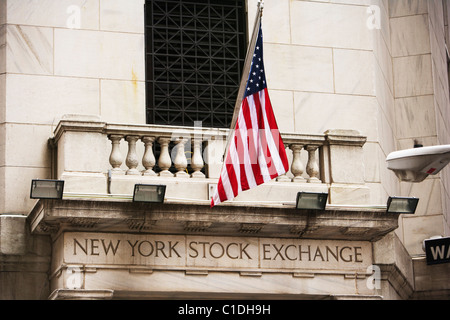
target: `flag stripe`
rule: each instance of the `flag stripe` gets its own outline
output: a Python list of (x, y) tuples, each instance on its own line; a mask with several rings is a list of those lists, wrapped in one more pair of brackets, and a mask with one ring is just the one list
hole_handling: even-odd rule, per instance
[(268, 144), (267, 139), (265, 132), (265, 122), (263, 118), (263, 113), (258, 94), (255, 94), (251, 97), (249, 97), (249, 101), (254, 104), (256, 111), (258, 115), (258, 125), (259, 129), (258, 132), (259, 140), (258, 138), (259, 145), (258, 143), (259, 151), (258, 149), (260, 166), (262, 173), (262, 177), (266, 183), (272, 179), (271, 177), (274, 173), (273, 172), (272, 161), (270, 152), (268, 148)]
[(235, 198), (241, 190), (240, 183), (240, 179), (237, 178), (240, 177), (240, 171), (239, 162), (237, 158), (237, 153), (235, 149), (235, 145), (234, 140), (235, 140), (235, 136), (233, 136), (233, 140), (231, 145), (230, 146), (230, 158), (231, 162), (227, 165), (228, 178), (232, 187), (232, 191)]
[(265, 128), (266, 140), (268, 143), (268, 147), (270, 151), (274, 171), (275, 169), (274, 175), (272, 175), (272, 179), (277, 177), (280, 175), (285, 173), (286, 171), (281, 158), (279, 150), (280, 144), (280, 134), (277, 127), (273, 113), (272, 108), (268, 94), (267, 89), (264, 89), (264, 91), (260, 92), (261, 100), (264, 99), (263, 105), (266, 107), (262, 108), (263, 118), (265, 122)]
[[(241, 164), (242, 188), (243, 190), (247, 190), (252, 188), (256, 186), (255, 176), (254, 176), (251, 164), (251, 158), (249, 150), (249, 140), (250, 138), (248, 134), (249, 132), (247, 128), (245, 119), (243, 115), (238, 118), (237, 129), (239, 133), (240, 140), (239, 141), (241, 148), (238, 149), (238, 153), (241, 155), (240, 160)], [(241, 112), (244, 114), (247, 110), (241, 109)]]
[[(272, 130), (271, 132), (273, 136), (273, 140), (277, 143), (277, 148), (282, 147), (284, 148), (284, 146), (281, 135), (278, 130), (275, 117), (270, 100), (267, 88), (265, 91), (266, 111), (266, 115), (269, 122)], [(278, 155), (280, 156), (281, 164), (283, 165), (283, 169), (279, 172), (283, 171), (286, 172), (289, 170), (288, 160), (287, 157), (286, 152), (279, 152)]]
[(258, 164), (258, 131), (256, 111), (254, 108), (250, 110), (249, 101), (246, 99), (244, 99), (242, 108), (243, 112), (243, 117), (247, 126), (249, 137), (249, 141), (248, 141), (250, 161), (253, 177), (254, 175), (255, 184), (259, 185), (265, 182), (264, 181), (261, 174), (261, 170)]

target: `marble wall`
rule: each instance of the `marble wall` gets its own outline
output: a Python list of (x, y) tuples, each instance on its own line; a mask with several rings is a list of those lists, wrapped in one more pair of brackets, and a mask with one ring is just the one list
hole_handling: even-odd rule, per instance
[[(47, 0), (22, 2), (1, 0), (7, 14), (2, 31), (4, 41), (5, 71), (0, 79), (8, 83), (4, 101), (7, 106), (0, 119), (1, 129), (13, 140), (5, 142), (3, 162), (0, 171), (5, 178), (5, 186), (12, 177), (21, 172), (25, 183), (33, 177), (49, 177), (50, 173), (46, 140), (62, 115), (70, 113), (93, 114), (108, 122), (145, 123), (145, 98), (143, 0), (126, 1), (122, 0), (56, 1)], [(393, 176), (385, 167), (383, 160), (388, 153), (395, 150), (393, 126), (393, 77), (387, 0), (358, 1), (346, 0), (324, 2), (310, 1), (266, 0), (263, 21), (267, 78), (271, 97), (281, 130), (287, 132), (322, 133), (330, 129), (344, 129), (357, 130), (369, 139), (364, 148), (366, 183), (371, 190), (370, 204), (382, 204), (398, 187)], [(12, 185), (5, 187), (5, 198), (12, 200), (3, 202), (0, 212), (18, 213), (27, 212), (30, 206), (26, 183), (18, 193)], [(39, 156), (29, 157), (27, 148), (14, 150), (19, 138), (24, 145), (31, 130), (36, 140), (34, 146)], [(249, 27), (253, 25), (257, 0), (248, 0)], [(373, 12), (367, 12), (370, 5), (380, 10)], [(15, 157), (6, 156), (14, 151)]]
[[(449, 92), (447, 68), (446, 37), (446, 1), (435, 0), (431, 1), (403, 1), (391, 0), (389, 4), (391, 27), (392, 53), (394, 74), (395, 120), (395, 132), (398, 150), (411, 148), (416, 140), (427, 146), (449, 143)], [(400, 194), (407, 196), (415, 196), (421, 199), (416, 215), (402, 217), (398, 234), (412, 255), (423, 255), (422, 246), (422, 241), (434, 235), (441, 235), (448, 234), (447, 212), (448, 192), (448, 168), (439, 175), (430, 177), (420, 184), (400, 183)]]
[[(398, 193), (399, 186), (396, 177), (386, 168), (385, 159), (390, 152), (396, 151), (394, 97), (394, 83), (389, 12), (388, 1), (369, 0), (365, 1), (354, 1), (348, 0), (319, 2), (310, 1), (266, 0), (263, 18), (263, 28), (265, 43), (265, 60), (269, 89), (279, 125), (282, 129), (299, 132), (322, 133), (329, 129), (347, 129), (356, 130), (369, 138), (364, 147), (365, 185), (370, 188), (370, 204), (385, 204), (389, 195)], [(249, 0), (249, 19), (253, 18), (257, 0)]]
[[(419, 186), (400, 184), (394, 174), (386, 169), (385, 158), (391, 151), (412, 147), (414, 139), (420, 139), (426, 145), (449, 143), (448, 88), (443, 41), (448, 19), (444, 19), (444, 7), (441, 0), (333, 0), (327, 1), (265, 0), (263, 23), (266, 68), (269, 91), (280, 128), (284, 132), (323, 133), (331, 128), (357, 130), (369, 139), (364, 147), (365, 186), (370, 188), (370, 203), (380, 205), (391, 195), (410, 195), (422, 198), (418, 217), (404, 219), (400, 234), (418, 233), (417, 239), (402, 238), (415, 253), (420, 253), (419, 238), (441, 230), (435, 229), (417, 232), (416, 227), (427, 214), (431, 220), (447, 220), (444, 229), (448, 231), (448, 218), (444, 214), (440, 202), (449, 208), (450, 169), (446, 169), (439, 177), (429, 179)], [(72, 113), (98, 115), (103, 121), (136, 124), (145, 124), (144, 0), (0, 0), (0, 132), (4, 138), (0, 142), (0, 213), (28, 213), (34, 202), (29, 200), (29, 183), (32, 178), (51, 178), (51, 164), (47, 141), (62, 115)], [(253, 25), (257, 0), (248, 0), (249, 27)]]
[[(320, 134), (333, 129), (356, 130), (368, 138), (363, 150), (365, 180), (354, 185), (356, 190), (361, 183), (370, 190), (369, 204), (385, 204), (388, 196), (401, 195), (421, 198), (417, 215), (401, 217), (397, 234), (411, 256), (423, 255), (422, 240), (438, 234), (450, 236), (450, 165), (438, 176), (429, 178), (421, 184), (399, 183), (394, 174), (386, 168), (385, 158), (392, 151), (411, 148), (416, 139), (425, 145), (450, 144), (450, 107), (445, 38), (449, 39), (450, 0), (265, 0), (263, 21), (265, 62), (269, 92), (280, 129), (285, 132)], [(81, 114), (99, 116), (103, 121), (130, 124), (145, 124), (144, 0), (0, 0), (0, 214), (28, 214), (36, 201), (29, 199), (30, 181), (34, 178), (52, 178), (51, 158), (47, 140), (64, 114)], [(46, 261), (40, 270), (39, 278), (28, 279), (29, 272), (9, 282), (16, 283), (46, 282)], [(50, 244), (44, 238), (41, 243), (29, 246), (40, 251), (32, 254), (49, 259)], [(257, 0), (248, 0), (249, 33), (255, 15)], [(358, 199), (350, 198), (339, 199), (350, 204), (358, 203)], [(44, 293), (29, 293), (34, 296), (48, 296), (48, 287)], [(3, 273), (4, 280), (11, 276)]]
[(28, 1), (0, 0), (0, 131), (5, 138), (0, 141), (0, 213), (19, 214), (28, 213), (34, 202), (28, 198), (31, 178), (51, 178), (50, 155), (47, 142), (60, 118), (65, 114), (73, 113), (98, 115), (107, 122), (145, 123), (144, 25), (144, 0), (127, 1), (119, 0), (50, 0)]

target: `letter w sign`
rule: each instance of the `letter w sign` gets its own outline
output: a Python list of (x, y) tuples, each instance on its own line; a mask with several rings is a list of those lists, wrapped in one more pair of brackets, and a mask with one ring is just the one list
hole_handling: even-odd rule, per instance
[(425, 248), (427, 263), (429, 265), (435, 264), (450, 263), (450, 237), (446, 238), (442, 238), (427, 240), (425, 240)]

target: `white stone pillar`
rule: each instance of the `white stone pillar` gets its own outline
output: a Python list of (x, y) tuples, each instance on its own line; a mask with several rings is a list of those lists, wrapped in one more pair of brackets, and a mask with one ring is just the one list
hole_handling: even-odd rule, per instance
[(321, 179), (318, 179), (319, 171), (319, 167), (316, 158), (316, 150), (317, 150), (319, 146), (315, 145), (309, 145), (305, 147), (308, 152), (308, 161), (307, 165), (306, 170), (309, 176), (308, 183), (321, 183)]
[(191, 160), (191, 167), (194, 171), (191, 176), (193, 178), (205, 178), (205, 176), (201, 171), (201, 170), (204, 166), (204, 162), (202, 156), (201, 148), (202, 144), (202, 140), (200, 139), (194, 139), (193, 146), (193, 152)]
[(122, 164), (123, 160), (122, 159), (122, 155), (120, 151), (120, 142), (123, 137), (122, 135), (109, 135), (108, 137), (112, 144), (112, 148), (110, 156), (109, 161), (113, 169), (112, 168), (112, 173), (115, 174), (121, 174), (124, 172), (120, 168)]
[(126, 139), (128, 143), (128, 151), (126, 159), (126, 164), (129, 169), (127, 170), (126, 174), (129, 175), (140, 175), (140, 172), (136, 169), (139, 164), (139, 163), (136, 150), (136, 143), (139, 138), (139, 136), (126, 136)]
[(170, 169), (172, 163), (169, 152), (169, 144), (172, 138), (168, 137), (159, 137), (157, 140), (161, 147), (161, 151), (160, 156), (158, 162), (158, 166), (160, 167), (161, 171), (158, 176), (169, 177), (173, 177), (173, 174), (169, 171), (169, 167)]
[[(277, 182), (291, 182), (291, 180), (288, 176), (287, 173), (282, 175), (281, 175), (278, 177), (276, 179)], [(286, 149), (286, 153), (288, 152)]]
[(155, 140), (155, 137), (152, 137), (146, 136), (141, 138), (141, 139), (145, 146), (144, 157), (143, 155), (142, 163), (146, 170), (143, 173), (144, 176), (156, 176), (156, 173), (152, 170), (156, 163), (156, 160), (153, 151), (153, 144)]
[(188, 140), (184, 138), (179, 138), (175, 140), (176, 148), (176, 155), (174, 160), (174, 164), (175, 168), (179, 171), (176, 172), (175, 176), (181, 178), (188, 178), (189, 176), (190, 175), (186, 172), (187, 164), (187, 159), (185, 153), (185, 145)]
[(289, 147), (293, 152), (293, 160), (291, 166), (291, 171), (294, 176), (295, 177), (291, 180), (294, 182), (305, 182), (306, 180), (302, 176), (303, 173), (305, 169), (303, 164), (301, 160), (301, 151), (303, 148), (303, 144), (298, 144), (294, 143), (289, 145)]

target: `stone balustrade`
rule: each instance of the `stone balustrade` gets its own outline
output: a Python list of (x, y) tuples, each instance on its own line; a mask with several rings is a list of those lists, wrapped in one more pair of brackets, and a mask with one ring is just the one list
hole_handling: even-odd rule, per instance
[[(196, 127), (177, 127), (154, 125), (132, 125), (106, 123), (94, 118), (64, 117), (57, 126), (54, 139), (57, 150), (55, 158), (57, 163), (56, 178), (67, 180), (74, 179), (81, 185), (81, 176), (98, 177), (97, 184), (108, 174), (113, 181), (145, 181), (149, 179), (158, 180), (162, 183), (179, 183), (180, 179), (184, 181), (204, 181), (208, 183), (217, 182), (222, 166), (223, 153), (230, 130)], [(290, 163), (290, 171), (270, 183), (282, 185), (299, 185), (322, 186), (321, 190), (328, 191), (335, 187), (341, 194), (343, 187), (354, 192), (355, 185), (359, 191), (364, 184), (364, 173), (362, 148), (366, 140), (358, 132), (345, 130), (332, 130), (321, 134), (281, 133), (287, 152)], [(98, 193), (104, 192), (104, 187), (99, 187)], [(91, 189), (95, 182), (90, 181)], [(75, 186), (72, 192), (79, 191)]]
[[(108, 137), (112, 144), (111, 153), (109, 159), (113, 174), (139, 175), (152, 176), (186, 178), (206, 178), (205, 174), (201, 172), (205, 165), (202, 153), (202, 139), (197, 139), (191, 140), (187, 138), (180, 137), (173, 139), (169, 137), (157, 134), (150, 136), (127, 135), (109, 134)], [(122, 139), (128, 143), (128, 150), (125, 159), (127, 170), (125, 171), (120, 168), (123, 162), (123, 156), (120, 151), (120, 142)], [(136, 146), (140, 141), (144, 146), (144, 152), (141, 160), (139, 159)], [(154, 144), (158, 144), (160, 148), (160, 152), (157, 162), (154, 153)], [(175, 144), (174, 149), (170, 152), (169, 145), (172, 141)], [(177, 169), (176, 173), (172, 173), (168, 170), (173, 166)], [(141, 164), (146, 170), (140, 171), (136, 168)], [(188, 174), (188, 165), (193, 170), (192, 174)], [(156, 164), (159, 168), (158, 173), (154, 171)], [(192, 154), (189, 158), (189, 163), (187, 153)], [(186, 145), (191, 142), (193, 146)]]
[[(209, 177), (200, 171), (208, 164), (213, 166), (222, 165), (222, 153), (216, 153), (213, 157), (202, 148), (204, 142), (207, 142), (206, 149), (210, 143), (219, 143), (225, 146), (227, 136), (222, 132), (215, 137), (210, 133), (194, 137), (193, 130), (185, 129), (172, 134), (172, 136), (167, 136), (167, 132), (154, 132), (143, 135), (129, 134), (120, 134), (114, 133), (106, 134), (112, 145), (109, 160), (113, 174), (137, 175), (152, 176), (203, 179)], [(290, 167), (290, 172), (277, 178), (276, 181), (288, 182), (321, 183), (320, 170), (317, 153), (321, 153), (326, 141), (325, 135), (319, 135), (315, 136), (299, 134), (285, 134), (285, 147), (292, 152), (292, 159)], [(140, 143), (144, 146), (144, 152), (142, 158), (139, 157), (136, 145)], [(120, 142), (128, 144), (126, 156), (120, 152)], [(159, 154), (158, 159), (155, 158), (154, 149), (155, 145), (159, 145)], [(137, 169), (140, 164), (146, 169), (141, 171)], [(175, 173), (168, 171), (173, 167), (177, 169)], [(302, 152), (306, 152), (306, 162), (302, 154)], [(125, 162), (126, 170), (120, 168)], [(209, 162), (205, 163), (205, 158), (209, 156)], [(174, 144), (173, 149), (169, 148), (170, 143)], [(188, 175), (188, 169), (191, 169), (192, 173)], [(155, 165), (159, 169), (155, 172)], [(305, 178), (305, 171), (308, 176)]]
[(139, 126), (113, 124), (105, 124), (104, 132), (111, 144), (109, 159), (110, 169), (113, 175), (139, 175), (151, 177), (204, 179), (216, 175), (210, 169), (220, 164), (222, 155), (219, 147), (224, 146), (229, 130), (197, 127), (178, 127), (151, 125)]

